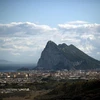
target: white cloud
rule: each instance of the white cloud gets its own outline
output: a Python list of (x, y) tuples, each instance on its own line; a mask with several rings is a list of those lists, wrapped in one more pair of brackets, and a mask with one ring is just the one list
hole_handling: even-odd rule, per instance
[(16, 53), (12, 52), (12, 55), (19, 56), (20, 56), (20, 53)]
[(17, 22), (13, 22), (9, 24), (0, 24), (0, 36), (7, 36), (5, 35), (10, 36), (20, 36), (18, 37), (24, 36), (35, 35), (44, 33), (48, 33), (56, 30), (56, 28), (52, 28), (46, 25), (38, 25), (33, 23), (27, 22), (22, 22), (24, 23), (20, 22), (16, 23)]
[(89, 22), (84, 21), (76, 20), (78, 21), (73, 21), (67, 23), (69, 24), (87, 24)]
[(82, 40), (83, 39), (87, 39), (94, 40), (96, 39), (94, 35), (92, 34), (85, 34), (81, 35)]
[(98, 55), (100, 55), (100, 52), (97, 52)]
[[(100, 56), (98, 56), (99, 52), (100, 52), (99, 47), (100, 49), (100, 24), (86, 22), (84, 21), (72, 21), (74, 22), (69, 22), (65, 24), (58, 24), (58, 27), (56, 28), (52, 28), (49, 26), (45, 25), (41, 25), (29, 22), (18, 22), (20, 23), (15, 22), (8, 24), (0, 24), (0, 52), (1, 52), (5, 51), (7, 55), (7, 51), (9, 55), (11, 54), (14, 56), (18, 56), (20, 57), (18, 60), (22, 59), (23, 57), (27, 57), (27, 59), (33, 59), (33, 61), (37, 61), (39, 59), (41, 52), (45, 46), (47, 41), (50, 40), (51, 40), (57, 43), (57, 44), (65, 42), (65, 43), (69, 45), (69, 44), (73, 44), (82, 50), (86, 53), (93, 57), (94, 57), (100, 60)], [(5, 53), (4, 56), (5, 57), (6, 57)], [(3, 58), (3, 55), (2, 56)]]

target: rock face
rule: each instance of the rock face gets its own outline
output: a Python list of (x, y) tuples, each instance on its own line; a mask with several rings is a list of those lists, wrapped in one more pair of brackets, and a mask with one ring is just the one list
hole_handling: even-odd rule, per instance
[(73, 68), (76, 69), (87, 69), (96, 68), (100, 68), (100, 62), (90, 57), (83, 52), (81, 51), (73, 45), (71, 45), (67, 46), (67, 45), (63, 43), (63, 44), (56, 45), (54, 42), (50, 41), (48, 41), (48, 42), (42, 53), (40, 58), (37, 64), (37, 65), (36, 69), (47, 70), (57, 70), (64, 69), (68, 69), (68, 70)]
[[(41, 69), (59, 69), (63, 67), (63, 69), (65, 66), (68, 70), (68, 67), (72, 65), (70, 61), (67, 59), (66, 58), (61, 52), (58, 47), (54, 42), (50, 41), (49, 41), (46, 46), (41, 55), (41, 58), (39, 59), (37, 67)], [(62, 66), (62, 67), (59, 67), (59, 65)]]

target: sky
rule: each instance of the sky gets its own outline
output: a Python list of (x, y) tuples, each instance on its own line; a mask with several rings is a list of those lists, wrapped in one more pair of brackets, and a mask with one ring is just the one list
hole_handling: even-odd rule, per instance
[(9, 61), (31, 63), (37, 63), (37, 62), (41, 55), (41, 53), (45, 46), (47, 42), (47, 41), (51, 40), (58, 44), (65, 43), (68, 45), (72, 44), (74, 45), (87, 54), (92, 57), (98, 60), (100, 60), (100, 15), (99, 11), (100, 7), (100, 0), (0, 0), (0, 59), (8, 60)]

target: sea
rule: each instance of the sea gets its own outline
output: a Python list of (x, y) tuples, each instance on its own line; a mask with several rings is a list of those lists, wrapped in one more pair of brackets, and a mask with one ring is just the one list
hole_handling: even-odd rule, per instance
[(25, 68), (32, 69), (36, 66), (33, 64), (6, 64), (2, 63), (4, 64), (0, 64), (0, 72), (15, 72), (19, 70), (17, 69)]

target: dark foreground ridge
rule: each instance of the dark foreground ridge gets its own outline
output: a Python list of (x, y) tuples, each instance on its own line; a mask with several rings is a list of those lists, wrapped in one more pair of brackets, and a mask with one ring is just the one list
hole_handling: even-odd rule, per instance
[(100, 100), (100, 81), (98, 80), (91, 80), (89, 81), (83, 81), (71, 82), (69, 83), (67, 82), (59, 85), (51, 91), (43, 95), (38, 95), (37, 98), (36, 96), (34, 100)]
[(45, 70), (57, 70), (68, 69), (66, 70), (75, 69), (82, 69), (80, 70), (84, 69), (82, 70), (93, 69), (100, 68), (100, 61), (97, 60), (89, 56), (83, 52), (73, 45), (69, 45), (69, 46), (64, 43), (62, 44), (56, 45), (58, 44), (56, 44), (52, 41), (48, 41), (46, 46), (42, 52), (41, 56), (37, 64), (37, 67), (34, 69)]

